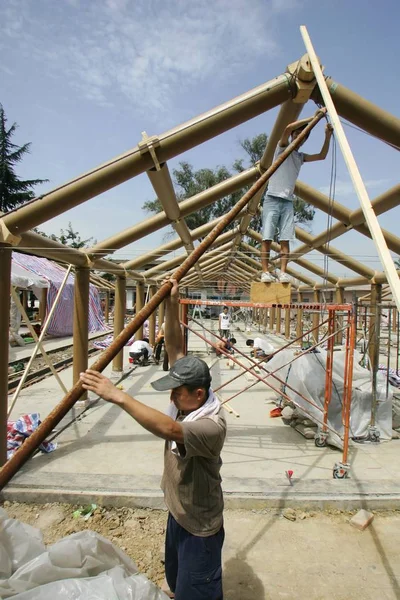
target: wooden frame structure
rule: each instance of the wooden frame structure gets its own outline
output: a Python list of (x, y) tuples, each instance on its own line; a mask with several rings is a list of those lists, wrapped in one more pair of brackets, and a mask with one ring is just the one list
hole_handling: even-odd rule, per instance
[[(259, 251), (242, 239), (246, 235), (259, 242), (259, 235), (250, 228), (251, 220), (256, 211), (266, 184), (275, 146), (287, 124), (297, 118), (306, 103), (311, 100), (323, 105), (320, 67), (307, 53), (275, 78), (159, 136), (144, 136), (133, 149), (51, 191), (13, 211), (0, 216), (0, 271), (3, 284), (0, 289), (0, 348), (8, 348), (8, 311), (10, 292), (11, 250), (16, 250), (54, 259), (74, 266), (76, 270), (76, 334), (83, 343), (87, 332), (87, 289), (91, 271), (105, 271), (116, 275), (116, 317), (114, 321), (115, 345), (97, 364), (100, 370), (112, 359), (116, 370), (122, 370), (121, 349), (127, 335), (131, 336), (164, 299), (170, 288), (160, 282), (175, 269), (183, 286), (195, 290), (220, 280), (238, 283), (244, 290), (261, 273), (257, 258)], [(279, 105), (280, 110), (260, 163), (182, 202), (177, 202), (167, 164), (167, 160)], [(147, 174), (163, 206), (163, 211), (112, 236), (87, 249), (71, 249), (35, 233), (31, 229), (142, 173)], [(341, 292), (348, 285), (381, 285), (388, 280), (385, 271), (374, 271), (326, 243), (352, 229), (368, 237), (376, 237), (361, 209), (353, 211), (298, 180), (295, 191), (297, 195), (315, 207), (333, 216), (338, 222), (327, 232), (314, 236), (297, 227), (296, 235), (304, 244), (291, 259), (291, 263), (308, 270), (311, 276), (299, 272), (290, 266), (288, 272), (296, 279), (293, 284), (299, 295), (311, 286), (316, 296), (324, 284), (314, 277), (326, 279)], [(333, 106), (338, 115), (398, 150), (400, 146), (400, 120), (330, 78), (325, 80)], [(184, 218), (235, 191), (250, 187), (252, 191), (236, 211), (190, 232)], [(173, 226), (179, 237), (133, 260), (117, 263), (104, 257), (170, 224)], [(148, 304), (139, 310), (137, 316), (123, 333), (123, 314), (125, 307), (125, 284), (127, 275), (137, 281), (138, 299), (142, 298), (144, 282), (152, 286), (152, 296)], [(8, 363), (7, 352), (3, 351), (0, 363), (0, 465), (5, 463), (6, 439)], [(333, 273), (329, 273), (302, 257), (312, 250), (317, 250), (353, 270), (355, 278), (339, 278)], [(400, 185), (396, 185), (372, 201), (371, 208), (378, 215), (400, 204)], [(75, 386), (63, 408), (54, 415), (52, 425), (83, 394), (75, 376)], [(382, 229), (382, 235), (389, 250), (400, 254), (400, 237)], [(87, 367), (87, 357), (82, 351), (74, 362), (74, 374)], [(161, 256), (163, 260), (155, 268), (146, 270), (146, 264)], [(180, 248), (185, 248), (186, 253), (170, 259), (166, 257)], [(224, 232), (226, 225), (235, 221), (235, 228)], [(394, 272), (390, 270), (389, 283), (393, 284)], [(204, 239), (200, 246), (195, 247), (195, 241)], [(39, 441), (40, 434), (31, 445)], [(279, 251), (279, 244), (272, 248)]]

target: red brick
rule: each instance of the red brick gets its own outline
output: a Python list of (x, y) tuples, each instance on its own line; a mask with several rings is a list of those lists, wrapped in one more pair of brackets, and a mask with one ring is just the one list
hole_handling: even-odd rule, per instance
[(350, 524), (355, 527), (361, 531), (365, 530), (370, 524), (373, 521), (374, 517), (373, 513), (367, 511), (361, 508), (356, 515), (354, 515), (350, 521)]

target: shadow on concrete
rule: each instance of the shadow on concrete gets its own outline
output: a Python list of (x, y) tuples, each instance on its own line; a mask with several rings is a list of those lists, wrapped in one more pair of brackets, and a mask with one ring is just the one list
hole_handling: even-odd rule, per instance
[[(383, 544), (373, 523), (363, 533), (363, 535), (368, 534), (370, 535), (375, 545), (377, 551), (381, 559), (382, 565), (388, 576), (395, 598), (400, 598), (400, 583), (389, 560)], [(351, 477), (355, 482), (361, 494), (369, 493), (365, 489), (362, 482), (353, 474)], [(366, 497), (360, 501), (360, 507), (366, 510), (370, 510), (368, 504), (368, 499)]]
[(224, 600), (262, 600), (266, 597), (264, 587), (261, 581), (247, 562), (243, 558), (234, 557), (229, 559), (224, 565), (223, 570), (223, 578)]

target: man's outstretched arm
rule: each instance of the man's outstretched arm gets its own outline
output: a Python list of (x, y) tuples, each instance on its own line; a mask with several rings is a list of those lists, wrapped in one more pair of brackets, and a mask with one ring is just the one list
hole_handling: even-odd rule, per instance
[(156, 436), (166, 440), (172, 440), (183, 445), (184, 441), (183, 430), (181, 424), (175, 421), (169, 416), (138, 401), (123, 391), (119, 390), (110, 380), (99, 372), (88, 369), (79, 375), (83, 388), (97, 394), (107, 401), (120, 407), (132, 417), (143, 427)]
[(333, 132), (333, 126), (328, 123), (325, 127), (325, 140), (320, 152), (321, 153), (315, 154), (304, 154), (304, 162), (313, 162), (323, 160), (326, 158), (329, 150), (330, 142)]
[(171, 279), (173, 286), (169, 295), (165, 301), (166, 308), (165, 313), (165, 344), (171, 366), (180, 358), (184, 356), (182, 348), (183, 346), (182, 334), (179, 317), (179, 288), (176, 280)]

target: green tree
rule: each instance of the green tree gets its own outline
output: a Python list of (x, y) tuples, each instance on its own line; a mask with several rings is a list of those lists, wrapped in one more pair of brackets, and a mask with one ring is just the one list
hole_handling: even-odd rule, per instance
[[(231, 170), (224, 166), (218, 166), (213, 169), (207, 168), (194, 170), (192, 165), (186, 162), (179, 162), (179, 168), (173, 170), (173, 175), (178, 202), (191, 197), (243, 171), (251, 166), (255, 166), (260, 160), (268, 141), (268, 137), (264, 132), (252, 138), (240, 141), (240, 145), (247, 158), (239, 158), (234, 161)], [(230, 210), (249, 188), (249, 186), (220, 199), (208, 206), (193, 213), (186, 218), (189, 229), (193, 229), (223, 215)], [(295, 222), (307, 225), (313, 220), (316, 211), (300, 198), (296, 197), (294, 202), (295, 216)], [(163, 209), (159, 199), (145, 202), (142, 208), (148, 212), (157, 213)], [(258, 213), (252, 220), (251, 227), (257, 231), (261, 231), (261, 217)]]
[(86, 239), (82, 239), (80, 235), (77, 231), (74, 231), (71, 223), (69, 221), (67, 229), (61, 229), (59, 237), (53, 234), (47, 237), (56, 241), (57, 241), (66, 246), (74, 248), (79, 248), (88, 247), (92, 245), (96, 244), (96, 240), (92, 237)]
[(11, 140), (17, 129), (17, 124), (13, 123), (11, 127), (7, 128), (7, 121), (4, 110), (0, 103), (0, 211), (7, 212), (21, 205), (35, 197), (33, 190), (34, 186), (47, 182), (47, 179), (20, 180), (15, 171), (15, 167), (22, 159), (26, 153), (29, 153), (31, 144), (27, 143), (21, 146), (15, 145)]

